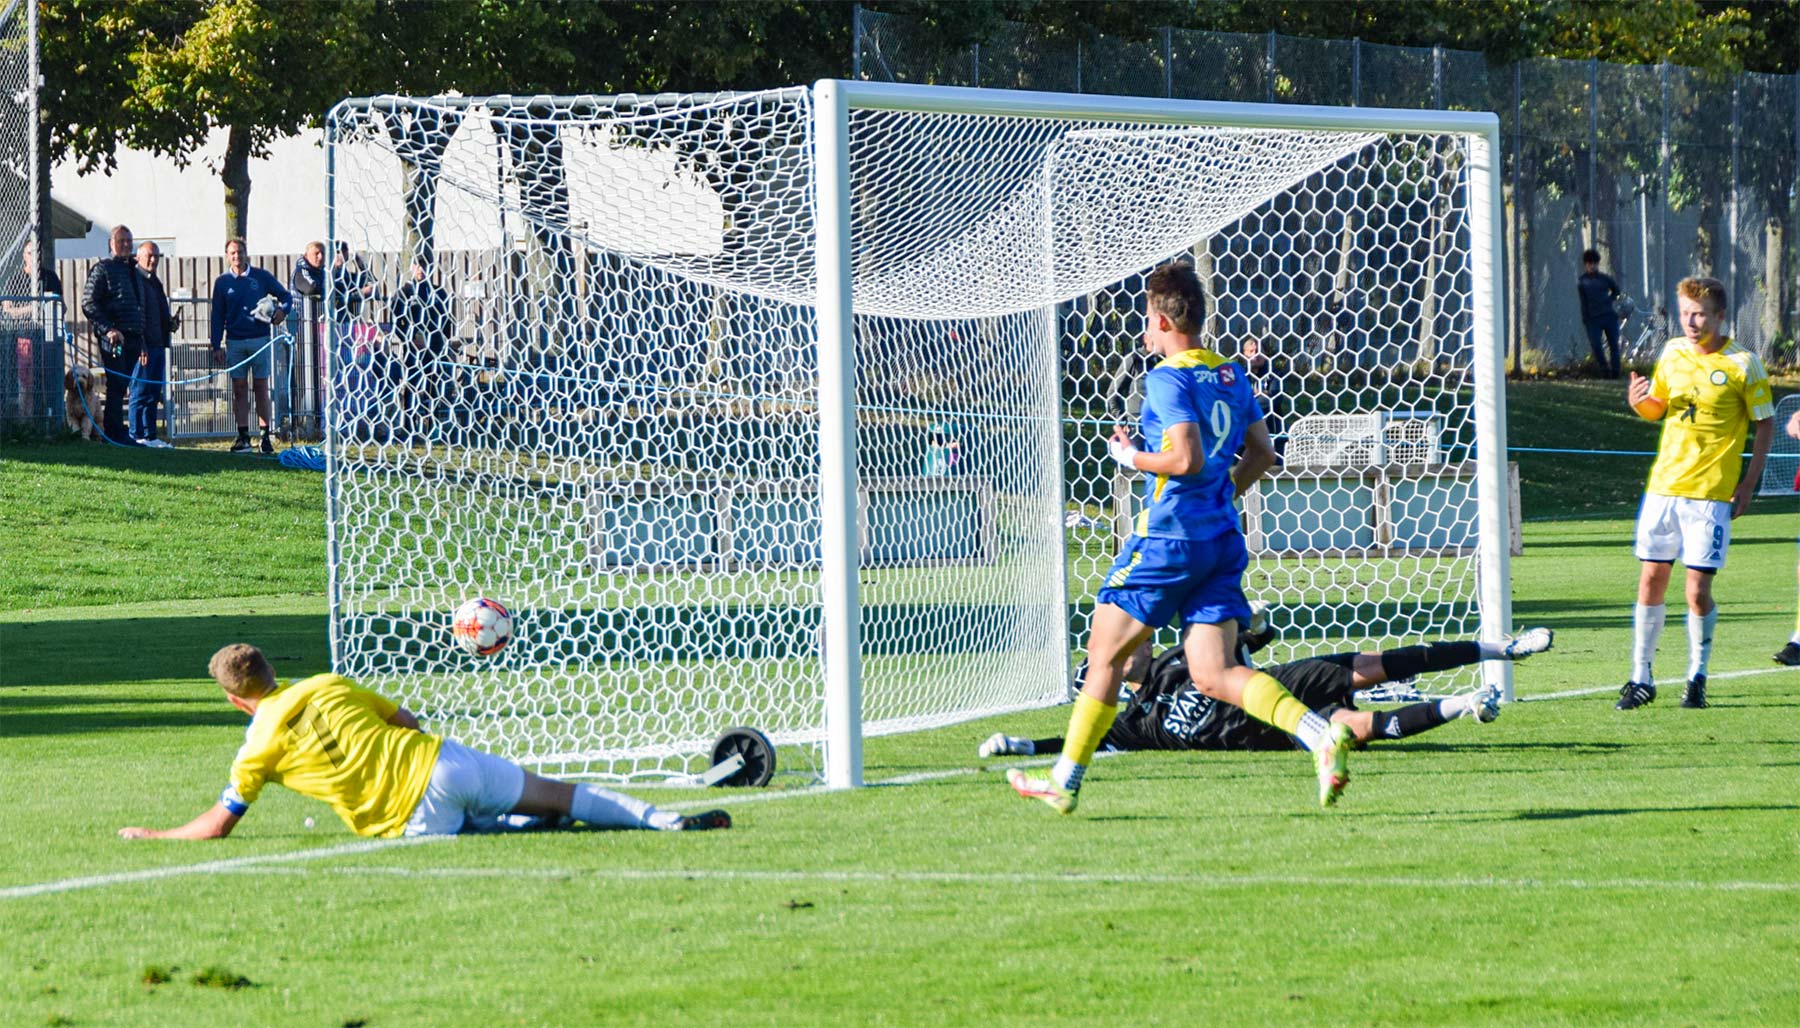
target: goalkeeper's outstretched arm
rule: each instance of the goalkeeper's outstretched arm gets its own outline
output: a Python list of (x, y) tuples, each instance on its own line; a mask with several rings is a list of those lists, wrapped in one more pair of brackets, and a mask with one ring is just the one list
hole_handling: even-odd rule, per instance
[(160, 830), (137, 827), (126, 827), (119, 830), (120, 837), (128, 839), (170, 839), (197, 840), (221, 838), (228, 836), (242, 816), (234, 813), (222, 803), (216, 803), (213, 807), (186, 824), (175, 828)]

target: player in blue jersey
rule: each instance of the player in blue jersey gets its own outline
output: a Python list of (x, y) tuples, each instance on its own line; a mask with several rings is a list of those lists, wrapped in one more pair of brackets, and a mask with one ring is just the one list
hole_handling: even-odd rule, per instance
[(1352, 734), (1304, 705), (1273, 677), (1238, 665), (1233, 657), (1239, 621), (1248, 624), (1252, 613), (1241, 587), (1248, 556), (1234, 501), (1276, 463), (1276, 454), (1244, 368), (1201, 344), (1206, 300), (1191, 263), (1164, 264), (1148, 275), (1144, 347), (1161, 362), (1146, 375), (1140, 445), (1119, 425), (1109, 443), (1110, 456), (1122, 466), (1145, 474), (1143, 506), (1133, 531), (1105, 579), (1090, 622), (1086, 679), (1072, 713), (1062, 754), (1046, 779), (1010, 769), (1007, 780), (1021, 796), (1037, 799), (1066, 814), (1073, 811), (1086, 768), (1117, 715), (1120, 687), (1130, 655), (1171, 619), (1180, 619), (1187, 664), (1197, 689), (1297, 737), (1317, 758), (1321, 804), (1335, 803), (1347, 781), (1346, 761)]

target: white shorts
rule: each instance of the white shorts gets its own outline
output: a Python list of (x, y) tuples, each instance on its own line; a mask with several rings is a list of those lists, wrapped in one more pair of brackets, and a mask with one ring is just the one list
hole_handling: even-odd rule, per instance
[(522, 795), (525, 779), (523, 769), (507, 760), (445, 739), (426, 790), (402, 832), (407, 836), (457, 834), (470, 818), (492, 819), (512, 811)]
[(1730, 542), (1731, 504), (1725, 501), (1705, 500), (1645, 493), (1636, 526), (1635, 555), (1642, 561), (1672, 562), (1678, 558), (1689, 570), (1716, 571), (1724, 566)]

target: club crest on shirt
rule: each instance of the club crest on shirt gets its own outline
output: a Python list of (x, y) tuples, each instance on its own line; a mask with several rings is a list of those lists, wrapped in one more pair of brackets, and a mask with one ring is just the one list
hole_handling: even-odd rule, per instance
[(1712, 384), (1718, 386), (1723, 386), (1727, 384), (1728, 377), (1725, 371), (1716, 369), (1710, 373), (1709, 379)]
[(1218, 376), (1221, 383), (1226, 386), (1231, 386), (1235, 384), (1236, 376), (1236, 371), (1233, 365), (1222, 365), (1218, 371)]

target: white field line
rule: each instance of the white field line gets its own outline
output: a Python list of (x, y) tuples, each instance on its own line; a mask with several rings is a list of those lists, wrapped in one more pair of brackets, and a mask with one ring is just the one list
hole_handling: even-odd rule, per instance
[[(372, 840), (282, 854), (251, 856), (101, 875), (62, 879), (46, 882), (0, 888), (0, 901), (103, 886), (187, 875), (224, 874), (253, 869), (264, 872), (278, 869), (271, 866), (364, 853), (393, 847), (448, 839), (454, 836), (426, 836), (386, 840)], [(750, 803), (779, 801), (817, 796), (840, 791), (821, 786), (804, 789), (694, 800), (660, 806), (664, 809), (681, 810), (708, 809), (719, 806), (735, 807)], [(868, 783), (872, 787), (907, 785), (977, 773), (979, 769), (966, 767), (908, 774)], [(999, 766), (1044, 766), (1053, 762), (1050, 758), (1017, 762)], [(1096, 754), (1103, 758), (1113, 754)]]
[(189, 875), (228, 873), (252, 869), (263, 871), (269, 866), (367, 853), (373, 851), (452, 838), (448, 836), (422, 836), (396, 839), (370, 840), (280, 854), (255, 855), (183, 865), (176, 865), (100, 875), (62, 879), (46, 882), (0, 888), (0, 899), (15, 899), (110, 885)]
[(1654, 890), (1765, 893), (1800, 893), (1800, 881), (1701, 880), (1634, 878), (1522, 878), (1487, 876), (1441, 877), (1199, 873), (1187, 874), (918, 871), (572, 868), (419, 868), (358, 865), (333, 867), (233, 868), (226, 873), (262, 873), (269, 869), (292, 875), (331, 875), (407, 878), (501, 878), (580, 879), (607, 881), (692, 881), (814, 883), (910, 883), (1044, 885), (1122, 884), (1215, 889), (1272, 886), (1316, 887), (1337, 890), (1347, 887), (1427, 889), (1437, 891), (1471, 889), (1596, 891), (1601, 890), (1638, 891)]
[[(1537, 702), (1579, 697), (1604, 693), (1618, 693), (1620, 686), (1604, 686), (1563, 691), (1551, 693), (1518, 697), (1514, 702)], [(1724, 672), (1708, 675), (1708, 683), (1730, 679), (1784, 673), (1794, 673), (1797, 669), (1783, 666), (1772, 668)], [(1669, 678), (1656, 681), (1655, 686), (1685, 685), (1685, 678)]]

